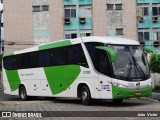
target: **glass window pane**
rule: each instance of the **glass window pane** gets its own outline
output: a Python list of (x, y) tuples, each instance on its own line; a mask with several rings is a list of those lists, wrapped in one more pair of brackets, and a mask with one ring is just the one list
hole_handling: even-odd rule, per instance
[(32, 6), (33, 8), (33, 12), (40, 12), (40, 6)]
[(91, 36), (91, 33), (86, 33), (86, 36)]
[(72, 33), (71, 36), (72, 40), (74, 38), (77, 38), (77, 34), (76, 33)]
[(160, 7), (158, 7), (158, 15), (160, 15)]
[(116, 31), (116, 35), (123, 35), (123, 29), (121, 28), (117, 28)]
[(144, 32), (144, 38), (145, 40), (149, 40), (149, 32)]
[(115, 4), (116, 10), (122, 10), (122, 4)]
[(160, 40), (160, 32), (157, 32), (157, 40)]
[(70, 16), (70, 9), (65, 9), (65, 18), (69, 18)]
[(149, 15), (148, 12), (148, 7), (145, 7), (143, 8), (144, 16), (148, 16)]
[(107, 10), (113, 10), (113, 8), (114, 4), (107, 4)]
[(49, 5), (43, 5), (42, 8), (43, 11), (49, 11)]
[(138, 32), (138, 37), (139, 41), (143, 41), (143, 32)]
[(154, 16), (158, 15), (157, 7), (152, 7), (153, 12), (153, 16)]
[(72, 18), (76, 17), (76, 9), (71, 9), (71, 16)]
[(69, 34), (65, 34), (65, 39), (71, 39), (71, 35)]

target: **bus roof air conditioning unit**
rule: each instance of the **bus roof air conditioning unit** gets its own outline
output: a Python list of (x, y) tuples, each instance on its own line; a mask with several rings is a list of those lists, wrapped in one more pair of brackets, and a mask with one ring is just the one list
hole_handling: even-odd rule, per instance
[(86, 19), (84, 18), (79, 18), (79, 20), (81, 24), (85, 24)]
[(70, 18), (65, 18), (64, 21), (65, 24), (70, 24), (71, 20), (70, 22)]

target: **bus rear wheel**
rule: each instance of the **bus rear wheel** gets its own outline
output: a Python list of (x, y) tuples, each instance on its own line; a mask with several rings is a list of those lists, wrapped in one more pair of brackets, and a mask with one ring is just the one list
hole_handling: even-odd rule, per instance
[(89, 89), (87, 86), (83, 86), (81, 89), (81, 101), (83, 105), (89, 105), (93, 102), (92, 101)]
[(26, 98), (28, 98), (26, 89), (23, 85), (22, 87), (20, 87), (19, 93), (20, 99), (24, 101), (28, 99)]

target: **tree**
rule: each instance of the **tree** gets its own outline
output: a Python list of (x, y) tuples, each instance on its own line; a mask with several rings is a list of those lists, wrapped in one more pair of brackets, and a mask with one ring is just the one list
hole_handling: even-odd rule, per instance
[(150, 61), (149, 66), (152, 73), (160, 73), (160, 55), (158, 55), (158, 59), (157, 61), (154, 55), (152, 55)]

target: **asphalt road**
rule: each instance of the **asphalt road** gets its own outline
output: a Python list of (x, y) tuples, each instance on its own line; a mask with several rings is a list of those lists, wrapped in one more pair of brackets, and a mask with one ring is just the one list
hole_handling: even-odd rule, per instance
[[(143, 111), (155, 112), (160, 111), (160, 102), (143, 98), (137, 99), (132, 99), (124, 100), (122, 104), (120, 105), (116, 105), (109, 100), (105, 100), (96, 102), (91, 106), (85, 106), (81, 104), (80, 100), (76, 99), (68, 98), (58, 98), (54, 100), (49, 100), (42, 97), (34, 97), (27, 101), (21, 101), (20, 102), (19, 97), (15, 96), (6, 95), (1, 92), (0, 93), (0, 111), (27, 111), (44, 111), (49, 113), (51, 112), (54, 114), (58, 114), (57, 116), (52, 118), (51, 117), (33, 118), (38, 120), (41, 119), (61, 119), (70, 120), (75, 119), (80, 120), (93, 119), (91, 120), (105, 119), (109, 120), (112, 119), (121, 120), (119, 119), (128, 120), (133, 120), (131, 119), (142, 120), (150, 119), (152, 120), (156, 119), (158, 120), (160, 117), (148, 117), (147, 116), (143, 117), (136, 117), (138, 116), (132, 117), (126, 115), (132, 113), (132, 111), (137, 111), (136, 115), (137, 113), (147, 114)], [(113, 114), (119, 115), (116, 117), (104, 117), (103, 114), (109, 114), (110, 116), (114, 116)], [(91, 115), (88, 117), (83, 117), (84, 112)], [(92, 117), (96, 115), (96, 113), (101, 113), (102, 116), (96, 117)], [(54, 113), (52, 112), (54, 111), (58, 111), (61, 113)], [(126, 116), (128, 117), (119, 117), (122, 115)], [(18, 118), (21, 119), (29, 119), (27, 118)], [(11, 118), (12, 120), (17, 119), (15, 118)], [(160, 116), (160, 112), (158, 112), (158, 115)], [(9, 119), (7, 118), (2, 118), (7, 120)], [(73, 111), (71, 112), (67, 113), (68, 111)], [(74, 112), (74, 115), (70, 113)], [(80, 111), (81, 112), (76, 112), (76, 111)], [(76, 117), (76, 115), (78, 116), (80, 117)], [(106, 112), (109, 111), (109, 113)]]

